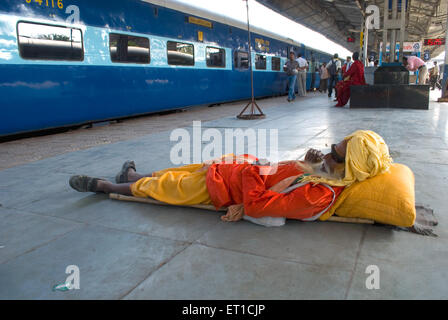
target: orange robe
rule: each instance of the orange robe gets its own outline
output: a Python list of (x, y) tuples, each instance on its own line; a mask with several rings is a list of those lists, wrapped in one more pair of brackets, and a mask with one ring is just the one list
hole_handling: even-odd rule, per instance
[(343, 190), (343, 187), (333, 187), (335, 194), (325, 186), (318, 184), (314, 186), (310, 183), (286, 193), (280, 193), (268, 190), (273, 186), (284, 179), (293, 176), (303, 174), (303, 171), (297, 167), (294, 163), (278, 166), (277, 173), (270, 175), (260, 175), (261, 166), (244, 163), (246, 164), (214, 164), (208, 169), (206, 179), (207, 189), (212, 202), (217, 209), (236, 204), (244, 204), (245, 215), (257, 218), (266, 216), (275, 217), (284, 217), (292, 219), (308, 219), (329, 208), (334, 196), (337, 198)]

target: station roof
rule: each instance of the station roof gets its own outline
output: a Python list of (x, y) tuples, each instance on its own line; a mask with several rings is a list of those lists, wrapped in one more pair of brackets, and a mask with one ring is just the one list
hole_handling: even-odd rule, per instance
[[(359, 51), (359, 34), (361, 27), (363, 13), (363, 9), (372, 3), (376, 5), (380, 8), (381, 22), (382, 27), (384, 14), (384, 0), (371, 0), (367, 1), (363, 0), (257, 0), (257, 1), (292, 20), (318, 32), (351, 51)], [(447, 14), (447, 0), (408, 0), (407, 21), (406, 29), (407, 35), (404, 41), (420, 41), (427, 38), (445, 38)], [(372, 32), (374, 36), (369, 36), (369, 50), (377, 51), (382, 35), (381, 31)], [(444, 46), (433, 46), (422, 48), (430, 51), (432, 58), (444, 51)], [(356, 39), (354, 43), (347, 42), (347, 37), (353, 37)]]

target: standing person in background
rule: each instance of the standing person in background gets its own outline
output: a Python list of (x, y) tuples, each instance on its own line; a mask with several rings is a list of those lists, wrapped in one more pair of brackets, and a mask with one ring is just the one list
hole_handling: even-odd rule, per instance
[(437, 61), (434, 61), (434, 65), (432, 69), (430, 71), (430, 80), (431, 90), (434, 90), (437, 82), (438, 82), (439, 72), (439, 68), (437, 64)]
[(298, 57), (296, 60), (298, 64), (299, 65), (297, 79), (298, 77), (298, 95), (301, 96), (306, 96), (306, 75), (308, 67), (308, 62), (304, 59), (300, 53), (298, 53)]
[(418, 80), (418, 84), (421, 85), (425, 84), (426, 77), (428, 72), (425, 62), (421, 59), (415, 56), (410, 56), (406, 57), (403, 57), (403, 63), (404, 67), (410, 71), (414, 72), (419, 71)]
[(311, 74), (311, 78), (310, 91), (314, 92), (316, 89), (316, 85), (315, 87), (316, 81), (316, 76), (319, 71), (320, 70), (316, 67), (315, 67), (313, 72)]
[(294, 101), (295, 97), (295, 85), (298, 72), (299, 65), (295, 59), (295, 53), (291, 51), (289, 56), (289, 60), (284, 65), (283, 69), (286, 73), (288, 77), (288, 102)]
[(324, 62), (320, 68), (320, 82), (319, 91), (325, 93), (327, 90), (328, 85), (329, 73), (326, 67), (326, 63)]
[[(338, 60), (338, 55), (337, 52), (329, 62), (326, 67), (328, 71), (329, 75), (329, 80), (328, 97), (331, 98), (333, 89), (335, 87), (338, 80), (338, 73), (340, 72), (341, 68), (341, 63), (339, 59)], [(337, 94), (335, 90), (335, 98), (337, 98)]]
[(351, 58), (352, 57), (348, 56), (347, 55), (346, 62), (342, 67), (342, 75), (349, 70), (349, 69), (352, 64)]

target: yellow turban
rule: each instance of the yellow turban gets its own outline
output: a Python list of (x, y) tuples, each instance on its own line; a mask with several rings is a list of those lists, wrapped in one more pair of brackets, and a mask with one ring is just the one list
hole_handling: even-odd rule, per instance
[(381, 136), (372, 131), (364, 130), (359, 130), (344, 138), (347, 142), (347, 149), (345, 159), (345, 176), (341, 179), (329, 179), (317, 176), (311, 176), (305, 177), (302, 181), (306, 182), (321, 183), (325, 183), (334, 186), (348, 186), (357, 181), (363, 181), (366, 179), (388, 171), (391, 163), (393, 161), (389, 154), (388, 147)]

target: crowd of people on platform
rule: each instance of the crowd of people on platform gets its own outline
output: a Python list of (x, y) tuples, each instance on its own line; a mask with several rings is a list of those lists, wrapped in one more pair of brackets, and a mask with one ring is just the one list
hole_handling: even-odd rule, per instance
[[(312, 66), (311, 75), (310, 91), (315, 92), (328, 93), (330, 99), (334, 94), (335, 107), (342, 107), (346, 105), (350, 98), (350, 86), (359, 85), (366, 85), (366, 81), (364, 75), (364, 64), (359, 59), (359, 52), (354, 52), (352, 57), (347, 56), (343, 65), (337, 53), (333, 57), (328, 63), (324, 62), (319, 66)], [(288, 102), (294, 101), (296, 97), (295, 92), (296, 80), (298, 83), (298, 96), (306, 96), (306, 78), (309, 66), (307, 60), (303, 58), (300, 52), (296, 57), (294, 52), (290, 52), (289, 59), (283, 67), (288, 76)], [(439, 82), (439, 68), (436, 61), (430, 71), (423, 60), (415, 56), (405, 56), (403, 59), (403, 66), (413, 72), (419, 71), (418, 84), (430, 84), (432, 91)], [(366, 63), (367, 66), (378, 67), (378, 61), (371, 58)], [(319, 83), (316, 81), (319, 74)]]
[[(319, 67), (315, 67), (311, 75), (310, 91), (328, 92), (328, 97), (331, 98), (334, 90), (334, 101), (338, 102), (336, 106), (339, 107), (343, 106), (347, 103), (350, 96), (350, 86), (366, 84), (364, 77), (364, 66), (359, 60), (359, 54), (355, 52), (352, 57), (347, 57), (346, 61), (343, 65), (337, 54), (334, 54), (333, 58), (327, 63), (322, 63)], [(297, 59), (294, 52), (290, 52), (289, 59), (285, 64), (283, 68), (288, 77), (288, 102), (294, 101), (296, 97), (295, 92), (295, 84), (298, 80), (298, 96), (306, 96), (306, 77), (309, 64), (299, 53)], [(319, 74), (319, 84), (317, 84), (317, 74)]]

